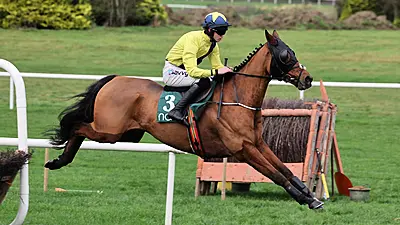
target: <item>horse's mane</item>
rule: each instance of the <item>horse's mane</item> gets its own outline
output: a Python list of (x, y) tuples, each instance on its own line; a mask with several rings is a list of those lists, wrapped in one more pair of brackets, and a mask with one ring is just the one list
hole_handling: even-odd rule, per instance
[(233, 68), (233, 71), (236, 72), (240, 71), (240, 69), (242, 69), (250, 60), (264, 45), (265, 44), (261, 44), (252, 51), (254, 52), (250, 52), (248, 56), (238, 65)]

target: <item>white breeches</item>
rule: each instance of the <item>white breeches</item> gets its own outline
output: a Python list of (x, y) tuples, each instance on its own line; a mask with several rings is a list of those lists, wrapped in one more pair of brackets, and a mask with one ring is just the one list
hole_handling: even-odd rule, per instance
[(165, 61), (165, 65), (163, 69), (163, 81), (166, 85), (171, 86), (178, 87), (187, 86), (191, 86), (195, 83), (199, 81), (199, 79), (197, 79), (190, 77), (188, 73), (183, 69), (174, 65), (167, 61)]

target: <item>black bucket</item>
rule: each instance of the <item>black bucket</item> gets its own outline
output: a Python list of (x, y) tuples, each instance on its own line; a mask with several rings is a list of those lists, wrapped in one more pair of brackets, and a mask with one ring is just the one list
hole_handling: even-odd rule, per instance
[(245, 192), (249, 192), (250, 190), (251, 183), (232, 183), (232, 192), (237, 192), (241, 193)]

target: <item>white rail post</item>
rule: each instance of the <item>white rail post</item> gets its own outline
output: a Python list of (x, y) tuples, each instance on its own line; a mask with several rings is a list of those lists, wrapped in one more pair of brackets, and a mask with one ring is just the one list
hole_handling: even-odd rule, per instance
[(298, 93), (300, 94), (300, 99), (303, 100), (304, 100), (304, 90), (302, 90)]
[(14, 107), (14, 86), (13, 79), (10, 75), (10, 89), (9, 94), (10, 92), (9, 97), (9, 108), (11, 111)]
[(168, 176), (167, 189), (166, 206), (165, 225), (171, 225), (172, 223), (172, 216), (173, 200), (174, 184), (175, 164), (175, 153), (173, 152), (169, 152)]
[[(15, 85), (16, 89), (16, 99), (17, 115), (18, 137), (18, 149), (23, 151), (28, 152), (27, 141), (27, 127), (26, 104), (26, 98), (25, 87), (23, 79), (20, 73), (16, 67), (11, 63), (3, 59), (0, 59), (0, 67), (7, 71), (10, 75)], [(21, 225), (24, 221), (28, 211), (29, 203), (29, 194), (28, 161), (23, 166), (20, 171), (20, 203), (18, 212), (14, 220), (11, 224), (14, 225)]]

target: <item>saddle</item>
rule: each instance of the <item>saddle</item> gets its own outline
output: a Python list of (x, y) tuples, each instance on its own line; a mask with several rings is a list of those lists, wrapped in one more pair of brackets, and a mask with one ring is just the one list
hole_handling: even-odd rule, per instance
[[(185, 116), (189, 125), (187, 129), (188, 133), (188, 136), (191, 148), (194, 153), (202, 157), (204, 156), (204, 148), (203, 148), (197, 123), (206, 106), (213, 94), (216, 86), (217, 81), (212, 81), (210, 87), (202, 92), (198, 97), (194, 99), (193, 103), (189, 104), (188, 108), (185, 112)], [(161, 94), (158, 102), (157, 117), (157, 122), (162, 123), (166, 123), (177, 122), (177, 121), (170, 119), (167, 114), (179, 102), (183, 95), (191, 87), (180, 87), (164, 86), (163, 92)]]
[[(169, 86), (165, 85), (163, 91), (160, 96), (158, 103), (157, 116), (157, 122), (164, 123), (177, 122), (167, 117), (168, 112), (173, 109), (180, 100), (185, 92), (189, 90), (190, 86), (178, 87)], [(203, 91), (200, 95), (196, 97), (185, 112), (187, 117), (189, 110), (193, 110), (194, 115), (196, 120), (200, 119), (200, 117), (205, 107), (204, 107), (209, 101), (213, 94), (216, 85), (216, 81), (211, 81), (210, 88)]]

